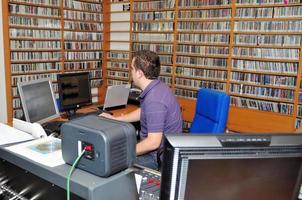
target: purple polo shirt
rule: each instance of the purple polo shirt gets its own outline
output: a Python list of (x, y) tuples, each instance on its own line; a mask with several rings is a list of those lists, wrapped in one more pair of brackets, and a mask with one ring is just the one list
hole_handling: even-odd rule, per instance
[[(140, 102), (141, 112), (140, 121), (141, 127), (140, 134), (141, 140), (147, 137), (149, 132), (162, 132), (165, 134), (173, 134), (182, 132), (182, 120), (180, 108), (175, 96), (167, 85), (159, 80), (153, 80), (143, 91), (140, 96)], [(152, 155), (155, 160), (157, 159), (157, 150), (150, 153), (153, 154)], [(163, 143), (162, 141), (161, 146), (162, 148)]]

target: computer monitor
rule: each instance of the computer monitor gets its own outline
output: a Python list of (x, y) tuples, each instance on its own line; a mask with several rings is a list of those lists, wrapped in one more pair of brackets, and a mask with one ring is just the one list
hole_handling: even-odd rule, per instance
[(60, 116), (54, 95), (51, 81), (48, 79), (41, 79), (27, 82), (18, 82), (18, 88), (24, 113), (26, 121), (33, 123), (36, 122), (41, 124), (53, 119), (60, 117)]
[(105, 100), (103, 107), (104, 110), (109, 109), (116, 108), (127, 105), (130, 89), (131, 84), (123, 84), (121, 85), (116, 85), (108, 86), (107, 89), (106, 93)]
[(302, 135), (292, 134), (286, 135), (223, 135), (219, 136), (215, 135), (171, 135), (167, 136), (164, 144), (164, 153), (161, 182), (161, 199), (171, 199), (198, 200), (202, 199), (211, 200), (256, 200), (281, 199), (291, 200), (298, 199), (301, 183), (302, 145)]
[(58, 74), (57, 78), (58, 82), (58, 87), (60, 103), (60, 107), (62, 110), (67, 112), (72, 111), (77, 111), (75, 110), (81, 107), (81, 106), (91, 104), (92, 100), (91, 95), (89, 72), (82, 72), (80, 73), (70, 73)]

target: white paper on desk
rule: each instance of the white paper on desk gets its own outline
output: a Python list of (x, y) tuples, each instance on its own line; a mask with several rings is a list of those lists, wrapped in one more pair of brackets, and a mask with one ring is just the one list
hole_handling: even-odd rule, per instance
[(138, 194), (139, 194), (141, 182), (142, 182), (142, 176), (138, 174), (135, 174), (135, 178), (137, 189)]
[(0, 123), (0, 145), (8, 144), (13, 143), (25, 141), (30, 140), (35, 138), (29, 134), (22, 131), (16, 129), (7, 125)]
[(51, 137), (46, 137), (48, 138), (43, 138), (23, 143), (11, 146), (6, 148), (7, 149), (17, 154), (21, 155), (41, 164), (51, 167), (53, 167), (64, 164), (65, 163), (62, 157), (61, 144), (61, 140), (57, 138)]

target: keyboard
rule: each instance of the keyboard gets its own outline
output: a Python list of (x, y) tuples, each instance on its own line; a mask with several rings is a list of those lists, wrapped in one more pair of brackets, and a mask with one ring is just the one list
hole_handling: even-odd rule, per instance
[(87, 113), (88, 114), (94, 114), (99, 115), (103, 113), (107, 113), (111, 115), (112, 115), (114, 114), (110, 111), (101, 109), (98, 109), (98, 110)]
[(61, 125), (65, 122), (59, 121), (50, 121), (52, 122), (47, 122), (42, 124), (42, 126), (44, 129), (47, 135), (54, 134), (52, 133), (56, 133), (60, 134), (60, 129)]
[[(50, 121), (52, 122), (47, 122), (43, 124), (42, 125), (47, 135), (54, 134), (52, 133), (56, 133), (60, 134), (60, 129), (61, 125), (65, 122), (61, 121)], [(103, 113), (104, 112), (112, 115), (113, 113), (109, 112), (111, 111), (101, 110), (97, 110), (95, 111), (94, 111), (86, 113), (76, 113), (75, 115), (69, 116), (69, 120), (71, 120), (75, 119), (89, 115), (95, 115), (97, 116)]]
[(89, 115), (95, 115), (97, 116), (103, 113), (107, 113), (112, 115), (113, 113), (109, 111), (103, 110), (95, 110), (95, 111), (84, 113), (75, 113), (77, 114), (72, 116), (68, 119), (71, 120), (75, 119)]

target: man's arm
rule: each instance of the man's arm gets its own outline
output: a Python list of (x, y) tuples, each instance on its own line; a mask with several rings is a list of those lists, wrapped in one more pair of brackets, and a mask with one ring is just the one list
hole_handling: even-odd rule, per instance
[(136, 153), (137, 157), (139, 155), (145, 154), (151, 151), (155, 150), (159, 148), (161, 143), (163, 133), (161, 132), (155, 132), (151, 133), (148, 133), (148, 137), (138, 143), (137, 142), (136, 149)]
[(103, 113), (99, 115), (101, 116), (111, 119), (127, 122), (135, 122), (140, 120), (140, 117), (141, 109), (139, 108), (127, 114), (118, 116), (119, 117), (116, 117), (107, 113)]

